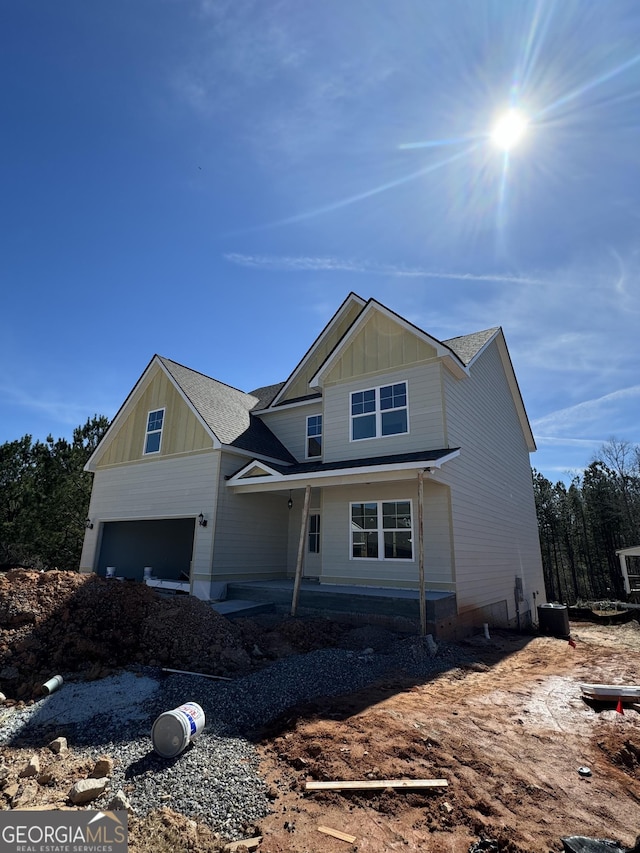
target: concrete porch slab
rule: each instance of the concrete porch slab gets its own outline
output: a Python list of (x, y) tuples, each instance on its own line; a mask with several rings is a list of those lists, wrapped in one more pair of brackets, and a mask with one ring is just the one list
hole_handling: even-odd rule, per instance
[(268, 601), (233, 599), (229, 599), (211, 603), (211, 608), (221, 615), (231, 619), (238, 617), (252, 616), (261, 613), (270, 612), (274, 610), (274, 606), (273, 602)]
[[(298, 603), (299, 613), (318, 612), (325, 614), (339, 614), (351, 617), (386, 617), (390, 619), (419, 620), (419, 590), (411, 589), (325, 584), (310, 580), (302, 580)], [(229, 598), (271, 601), (279, 611), (290, 608), (293, 594), (293, 579), (272, 580), (247, 582), (228, 582), (227, 594)], [(457, 614), (456, 598), (453, 592), (425, 591), (427, 618), (430, 629), (435, 631), (437, 625), (445, 621), (454, 620)]]

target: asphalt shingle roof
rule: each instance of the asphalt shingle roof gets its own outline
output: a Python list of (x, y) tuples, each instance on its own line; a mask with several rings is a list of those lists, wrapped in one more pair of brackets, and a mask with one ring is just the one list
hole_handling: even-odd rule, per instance
[(270, 467), (285, 475), (312, 473), (362, 467), (375, 466), (413, 462), (423, 462), (427, 465), (459, 450), (459, 448), (446, 448), (441, 449), (412, 452), (374, 457), (367, 457), (353, 460), (353, 459), (324, 463), (316, 460), (292, 465), (284, 465), (272, 464)]
[(475, 356), (495, 333), (499, 331), (499, 327), (494, 327), (489, 329), (462, 336), (455, 337), (441, 342), (454, 352), (466, 366), (472, 361)]
[(287, 461), (295, 461), (291, 454), (262, 421), (249, 413), (257, 406), (258, 398), (234, 388), (161, 356), (157, 356), (197, 411), (222, 444), (230, 445), (250, 452)]

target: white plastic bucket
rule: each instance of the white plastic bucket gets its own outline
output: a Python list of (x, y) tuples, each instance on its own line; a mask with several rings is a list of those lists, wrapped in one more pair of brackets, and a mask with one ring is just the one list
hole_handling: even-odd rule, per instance
[(42, 686), (43, 691), (48, 694), (51, 694), (61, 686), (63, 682), (63, 677), (60, 675), (56, 675), (45, 682)]
[(115, 576), (115, 572), (116, 568), (113, 566), (107, 566), (106, 569), (106, 577), (108, 578), (112, 578)]
[(190, 741), (202, 731), (205, 723), (205, 715), (201, 706), (194, 702), (188, 702), (173, 710), (165, 712), (156, 719), (152, 727), (151, 736), (155, 751), (163, 757), (168, 758), (177, 756), (186, 748)]
[(145, 567), (144, 568), (144, 580), (150, 579), (152, 575), (152, 567), (148, 566), (147, 566)]

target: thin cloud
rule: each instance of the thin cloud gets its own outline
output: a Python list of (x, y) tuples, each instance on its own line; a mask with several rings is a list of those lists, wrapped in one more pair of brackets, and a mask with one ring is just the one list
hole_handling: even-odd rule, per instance
[(83, 402), (71, 403), (68, 399), (60, 400), (54, 400), (34, 397), (19, 389), (0, 385), (0, 396), (8, 398), (12, 405), (21, 407), (46, 416), (59, 424), (75, 426), (86, 420), (88, 411), (99, 411)]
[(292, 256), (281, 256), (247, 255), (239, 253), (228, 253), (223, 256), (227, 261), (243, 267), (290, 272), (307, 271), (348, 272), (362, 274), (387, 275), (398, 277), (408, 277), (452, 280), (468, 282), (493, 282), (530, 285), (544, 284), (542, 280), (537, 278), (506, 273), (490, 273), (478, 274), (463, 272), (440, 272), (423, 268), (401, 266), (364, 261), (357, 261), (332, 257)]
[(640, 384), (619, 389), (599, 397), (584, 401), (572, 406), (557, 410), (532, 422), (534, 433), (538, 430), (547, 430), (551, 433), (564, 430), (575, 430), (586, 422), (595, 420), (603, 415), (614, 403), (640, 397)]

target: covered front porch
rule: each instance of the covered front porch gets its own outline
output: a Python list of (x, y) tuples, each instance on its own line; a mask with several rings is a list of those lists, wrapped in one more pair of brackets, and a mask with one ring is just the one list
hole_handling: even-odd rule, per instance
[(281, 608), (288, 608), (291, 615), (307, 611), (391, 619), (417, 620), (423, 635), (439, 624), (442, 631), (448, 618), (455, 620), (456, 605), (449, 490), (437, 477), (441, 465), (458, 455), (457, 448), (329, 463), (316, 462), (291, 465), (267, 465), (255, 460), (227, 479), (227, 487), (236, 495), (255, 493), (288, 495), (289, 513), (288, 578), (224, 578), (229, 588), (228, 598), (263, 599), (266, 595)]

